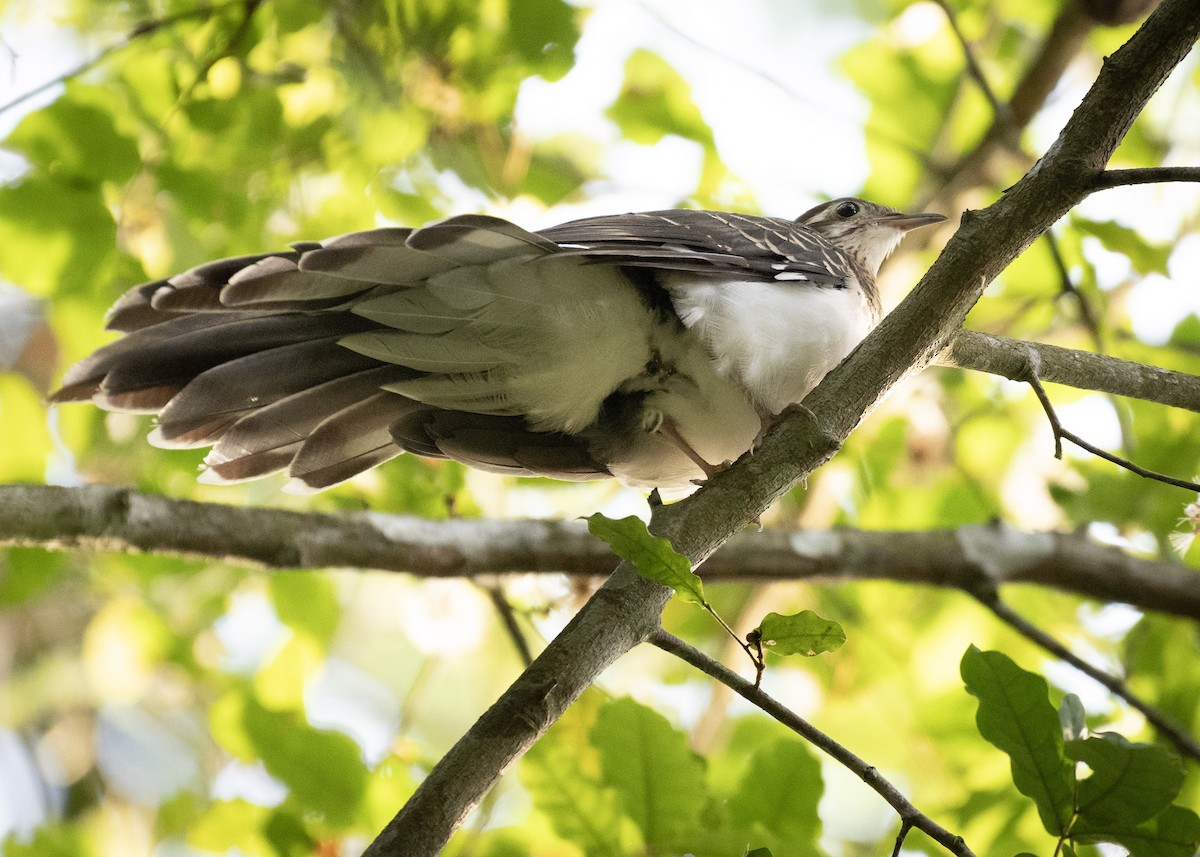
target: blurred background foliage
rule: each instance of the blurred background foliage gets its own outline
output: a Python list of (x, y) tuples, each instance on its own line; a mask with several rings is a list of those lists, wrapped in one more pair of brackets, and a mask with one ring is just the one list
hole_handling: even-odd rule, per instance
[[(0, 200), (0, 482), (114, 483), (180, 498), (330, 511), (361, 508), (431, 517), (623, 513), (644, 508), (642, 498), (613, 486), (524, 483), (405, 456), (336, 490), (306, 498), (280, 493), (281, 479), (219, 489), (194, 482), (202, 452), (161, 452), (144, 443), (147, 420), (79, 406), (48, 412), (41, 400), (65, 365), (111, 339), (100, 326), (104, 309), (127, 287), (207, 260), (390, 223), (416, 225), (453, 212), (488, 211), (536, 228), (578, 215), (690, 205), (792, 216), (822, 198), (857, 193), (897, 207), (956, 213), (994, 200), (1049, 144), (1101, 63), (1134, 29), (1082, 2), (950, 0), (960, 26), (1001, 101), (1041, 83), (1047, 92), (998, 115), (970, 75), (944, 10), (929, 0), (695, 2), (601, 0), (593, 7), (553, 0), (265, 0), (110, 2), (11, 0), (0, 5), (4, 84)], [(535, 647), (561, 627), (592, 584), (553, 576), (423, 583), (415, 577), (330, 571), (271, 575), (177, 559), (13, 549), (0, 554), (0, 830), (6, 855), (357, 854), (432, 764), (522, 668), (488, 594), (499, 588)], [(789, 854), (856, 855), (889, 851), (899, 822), (877, 797), (777, 726), (660, 652), (639, 649), (611, 669), (471, 818), (447, 853), (458, 855), (740, 854), (747, 843)], [(957, 665), (968, 644), (999, 649), (1084, 700), (1089, 725), (1149, 741), (1142, 717), (1009, 632), (965, 595), (879, 582), (854, 585), (715, 585), (708, 592), (724, 615), (745, 631), (769, 610), (815, 609), (846, 627), (848, 645), (818, 660), (770, 665), (765, 687), (892, 777), (916, 804), (986, 854), (1051, 853), (1032, 803), (1013, 788), (1006, 758), (979, 737)], [(1028, 529), (1082, 529), (1140, 555), (1173, 555), (1200, 566), (1183, 506), (1197, 498), (1071, 451), (1058, 463), (1041, 410), (1027, 388), (961, 371), (931, 370), (901, 386), (829, 464), (770, 513), (766, 526), (931, 529), (1000, 519)], [(1099, 193), (1026, 252), (990, 289), (968, 321), (973, 327), (1200, 373), (1200, 206), (1188, 186), (1147, 186)], [(1195, 626), (1042, 590), (1006, 591), (1017, 609), (1196, 732), (1200, 726), (1200, 664)], [(1052, 387), (1065, 423), (1094, 442), (1182, 478), (1200, 472), (1200, 416), (1147, 404)], [(1113, 167), (1200, 163), (1200, 67), (1193, 53), (1137, 122)], [(889, 264), (885, 286), (891, 304), (916, 280), (948, 233), (931, 231)], [(742, 669), (735, 653), (706, 616), (673, 602), (666, 627)], [(1200, 777), (1191, 766), (1178, 803), (1200, 803)], [(915, 833), (905, 853), (940, 853)]]

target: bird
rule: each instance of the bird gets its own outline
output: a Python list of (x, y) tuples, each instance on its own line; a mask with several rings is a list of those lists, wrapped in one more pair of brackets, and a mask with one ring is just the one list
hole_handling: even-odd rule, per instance
[(69, 368), (51, 403), (90, 401), (110, 411), (158, 414), (149, 442), (164, 448), (210, 447), (200, 481), (232, 484), (285, 470), (290, 490), (315, 491), (330, 487), (405, 452), (502, 473), (577, 481), (610, 477), (668, 498), (687, 494), (756, 445), (779, 415), (800, 402), (881, 320), (878, 268), (908, 231), (945, 220), (939, 213), (905, 214), (866, 200), (838, 197), (791, 219), (683, 209), (588, 217), (534, 232), (492, 215), (461, 214), (418, 228), (386, 227), (291, 245), (289, 250), (218, 260), (130, 289), (108, 310), (107, 327), (124, 335)]

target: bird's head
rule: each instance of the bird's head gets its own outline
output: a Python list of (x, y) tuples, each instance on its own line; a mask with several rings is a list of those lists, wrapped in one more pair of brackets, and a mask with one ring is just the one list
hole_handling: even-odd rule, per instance
[(814, 207), (798, 217), (795, 221), (814, 230), (845, 252), (861, 265), (872, 277), (876, 276), (881, 265), (908, 231), (943, 221), (946, 217), (933, 213), (905, 214), (881, 205), (855, 198), (839, 198)]

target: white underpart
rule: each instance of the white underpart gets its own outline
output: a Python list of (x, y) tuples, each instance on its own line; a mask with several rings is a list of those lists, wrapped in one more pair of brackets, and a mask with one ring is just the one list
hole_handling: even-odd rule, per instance
[(862, 340), (871, 328), (872, 314), (857, 282), (844, 289), (755, 281), (719, 282), (676, 274), (665, 282), (682, 322), (697, 333), (714, 359), (717, 371), (745, 387), (757, 403), (775, 414), (801, 399)]

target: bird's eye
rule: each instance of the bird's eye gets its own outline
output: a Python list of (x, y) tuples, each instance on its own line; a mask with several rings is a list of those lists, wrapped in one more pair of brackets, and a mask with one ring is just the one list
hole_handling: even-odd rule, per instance
[(840, 217), (849, 219), (859, 212), (859, 207), (855, 202), (847, 201), (842, 203), (837, 207), (836, 212)]

